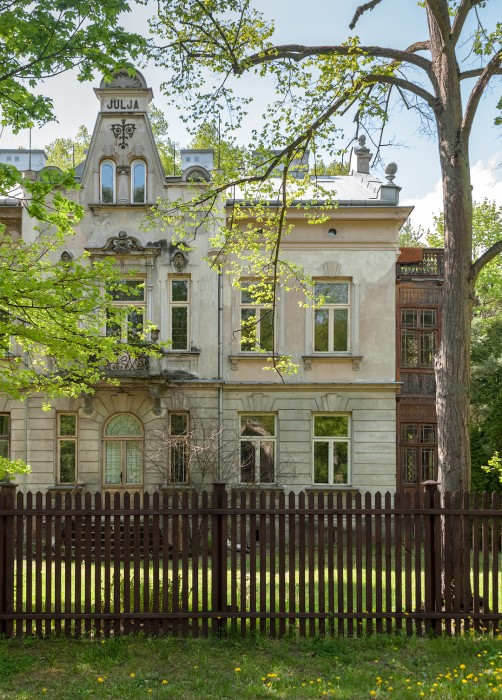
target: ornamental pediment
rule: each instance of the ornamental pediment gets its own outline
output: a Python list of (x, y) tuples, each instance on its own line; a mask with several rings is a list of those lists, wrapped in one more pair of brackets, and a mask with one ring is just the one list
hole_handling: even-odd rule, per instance
[(155, 256), (159, 255), (161, 251), (160, 247), (152, 246), (142, 246), (138, 239), (129, 235), (124, 231), (120, 231), (117, 236), (110, 237), (104, 247), (86, 248), (92, 255), (126, 255)]

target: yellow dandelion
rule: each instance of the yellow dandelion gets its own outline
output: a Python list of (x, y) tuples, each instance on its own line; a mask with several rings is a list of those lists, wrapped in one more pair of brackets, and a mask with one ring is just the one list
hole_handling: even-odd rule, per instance
[(130, 672), (130, 677), (133, 678), (135, 678), (136, 675), (133, 671), (131, 674)]
[(236, 672), (240, 672), (241, 670), (241, 668), (239, 667), (235, 667), (234, 670)]
[(47, 688), (43, 687), (45, 688), (42, 688), (42, 693), (46, 693), (47, 692)]
[(148, 691), (148, 693), (152, 693), (152, 689), (148, 689), (147, 693)]
[(371, 690), (370, 692), (370, 696), (374, 697), (375, 695), (376, 697), (376, 692), (375, 690)]
[(104, 682), (104, 679), (102, 677), (98, 677), (97, 680), (100, 683)]
[(168, 682), (165, 678), (164, 680), (163, 678), (162, 683), (164, 685), (168, 684)]
[(264, 681), (267, 679), (264, 677), (262, 677), (261, 680)]

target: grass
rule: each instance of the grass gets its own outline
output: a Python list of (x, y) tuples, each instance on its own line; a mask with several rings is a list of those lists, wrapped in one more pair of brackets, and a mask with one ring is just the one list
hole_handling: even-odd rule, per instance
[(423, 697), (447, 699), (458, 698), (472, 699), (502, 696), (502, 642), (500, 637), (471, 635), (461, 638), (407, 638), (403, 636), (377, 636), (358, 639), (288, 639), (279, 641), (261, 637), (189, 639), (131, 637), (75, 640), (53, 639), (0, 640), (0, 698), (22, 700), (43, 697), (59, 700), (86, 698), (165, 698), (185, 700), (197, 699), (276, 698), (335, 698), (347, 700), (419, 698)]

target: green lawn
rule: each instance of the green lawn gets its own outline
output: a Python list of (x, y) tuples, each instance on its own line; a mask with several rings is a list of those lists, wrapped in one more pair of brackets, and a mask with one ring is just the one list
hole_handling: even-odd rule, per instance
[(334, 698), (355, 700), (376, 698), (461, 698), (470, 699), (502, 696), (502, 638), (469, 635), (463, 638), (427, 639), (379, 636), (357, 639), (288, 639), (280, 641), (260, 637), (243, 639), (231, 638), (188, 639), (128, 637), (103, 640), (28, 639), (23, 641), (0, 640), (0, 698), (25, 700), (42, 697), (65, 700), (83, 698), (177, 698), (181, 700), (260, 698)]

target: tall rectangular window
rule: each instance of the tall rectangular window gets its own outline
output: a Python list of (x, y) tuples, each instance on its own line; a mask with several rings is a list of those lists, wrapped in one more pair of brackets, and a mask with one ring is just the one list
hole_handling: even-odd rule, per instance
[(403, 482), (407, 484), (413, 484), (436, 479), (437, 473), (437, 430), (435, 424), (426, 424), (409, 423), (400, 425), (400, 442), (401, 462), (403, 473)]
[(273, 352), (274, 346), (274, 319), (272, 299), (272, 284), (268, 285), (260, 296), (263, 300), (257, 299), (254, 293), (256, 288), (254, 282), (246, 282), (241, 285), (240, 297), (241, 343), (241, 350), (247, 352), (255, 352), (262, 350)]
[(349, 320), (350, 298), (350, 287), (349, 282), (341, 281), (324, 281), (315, 283), (314, 290), (315, 299), (318, 307), (314, 309), (314, 352), (326, 353), (349, 352)]
[(174, 483), (187, 483), (189, 479), (189, 414), (185, 412), (170, 413), (169, 418), (169, 437), (170, 481)]
[(348, 484), (350, 475), (350, 421), (348, 415), (322, 415), (313, 416), (313, 448), (314, 484), (334, 485)]
[(438, 321), (436, 309), (401, 309), (401, 367), (406, 368), (432, 368), (434, 364), (434, 357), (437, 343)]
[(268, 414), (240, 415), (240, 447), (241, 483), (273, 483), (275, 471), (276, 429), (276, 420), (275, 415)]
[(172, 342), (171, 349), (176, 350), (188, 350), (190, 341), (189, 334), (190, 302), (190, 280), (187, 278), (171, 278), (169, 283), (170, 293), (170, 324), (171, 322), (170, 337)]
[(77, 413), (60, 413), (57, 417), (57, 435), (58, 447), (57, 451), (58, 459), (58, 480), (60, 484), (75, 483), (77, 478), (77, 442), (78, 438), (77, 429)]
[(106, 328), (106, 335), (116, 337), (123, 341), (132, 344), (141, 342), (143, 332), (146, 303), (145, 279), (127, 279), (121, 281), (122, 289), (113, 289), (109, 290), (113, 300), (113, 311), (109, 313)]
[(10, 458), (10, 415), (4, 413), (0, 415), (0, 456), (3, 457)]

